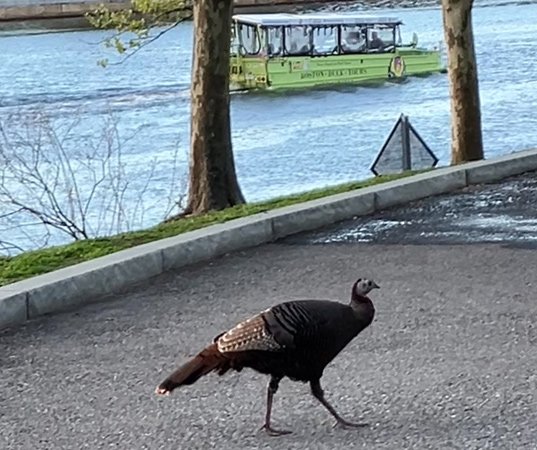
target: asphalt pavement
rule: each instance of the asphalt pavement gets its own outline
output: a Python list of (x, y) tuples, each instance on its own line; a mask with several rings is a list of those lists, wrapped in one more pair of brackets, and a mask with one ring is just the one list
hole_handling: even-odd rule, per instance
[(289, 238), (287, 242), (329, 243), (342, 242), (363, 242), (393, 244), (406, 243), (423, 245), (438, 244), (497, 243), (509, 246), (537, 248), (537, 172), (527, 174), (507, 179), (500, 183), (487, 185), (473, 185), (454, 193), (436, 196), (413, 202), (404, 206), (377, 213), (367, 217), (342, 222), (337, 225), (305, 235)]
[[(0, 448), (5, 449), (309, 449), (537, 449), (537, 254), (533, 245), (537, 240), (537, 182), (534, 173), (490, 186), (480, 186), (386, 211), (227, 256), (160, 277), (100, 304), (40, 319), (0, 333)], [(375, 322), (346, 348), (325, 371), (323, 382), (327, 397), (346, 419), (369, 422), (369, 427), (357, 430), (332, 429), (333, 419), (312, 397), (306, 385), (284, 380), (277, 394), (273, 411), (274, 427), (294, 429), (290, 436), (270, 437), (258, 431), (264, 416), (267, 378), (248, 370), (219, 377), (212, 374), (166, 398), (155, 397), (154, 388), (171, 370), (239, 320), (286, 299), (325, 298), (348, 302), (352, 281), (361, 276), (372, 277), (382, 288), (371, 295), (377, 310)]]

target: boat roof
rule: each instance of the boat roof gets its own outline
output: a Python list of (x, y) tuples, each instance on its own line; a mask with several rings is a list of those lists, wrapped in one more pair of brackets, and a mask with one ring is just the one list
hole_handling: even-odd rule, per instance
[(391, 25), (402, 24), (402, 21), (397, 18), (391, 17), (371, 16), (355, 13), (311, 13), (303, 14), (281, 13), (274, 13), (270, 14), (240, 14), (232, 16), (234, 21), (253, 25), (272, 26), (278, 26), (289, 25), (293, 26), (302, 25), (346, 25), (369, 24), (382, 24)]

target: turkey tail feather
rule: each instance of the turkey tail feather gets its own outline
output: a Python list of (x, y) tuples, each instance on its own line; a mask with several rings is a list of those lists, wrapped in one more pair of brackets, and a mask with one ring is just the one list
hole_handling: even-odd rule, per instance
[(189, 361), (180, 367), (167, 377), (156, 389), (156, 393), (162, 395), (166, 395), (178, 387), (195, 383), (198, 379), (214, 370), (218, 370), (219, 374), (223, 374), (229, 370), (229, 362), (218, 350), (216, 344), (211, 344)]

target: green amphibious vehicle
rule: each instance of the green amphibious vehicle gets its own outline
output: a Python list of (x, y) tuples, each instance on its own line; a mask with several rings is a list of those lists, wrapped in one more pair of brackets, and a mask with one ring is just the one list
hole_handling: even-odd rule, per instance
[(341, 13), (289, 14), (279, 13), (275, 14), (246, 14), (233, 16), (232, 37), (230, 56), (231, 90), (250, 90), (304, 88), (325, 85), (403, 78), (410, 75), (422, 75), (445, 71), (441, 56), (441, 48), (426, 49), (417, 47), (417, 35), (413, 35), (412, 43), (402, 45), (400, 31), (401, 21), (396, 18), (367, 16)]

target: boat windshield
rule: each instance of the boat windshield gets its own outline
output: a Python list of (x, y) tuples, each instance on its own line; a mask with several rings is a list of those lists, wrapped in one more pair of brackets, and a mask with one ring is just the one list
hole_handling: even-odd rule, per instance
[(238, 38), (237, 29), (236, 25), (234, 24), (231, 31), (231, 35), (230, 52), (232, 56), (237, 56), (240, 52), (240, 43)]
[(261, 48), (261, 42), (257, 27), (248, 24), (238, 23), (236, 29), (236, 46), (238, 47), (238, 51), (242, 54), (249, 55), (256, 55), (260, 52)]

